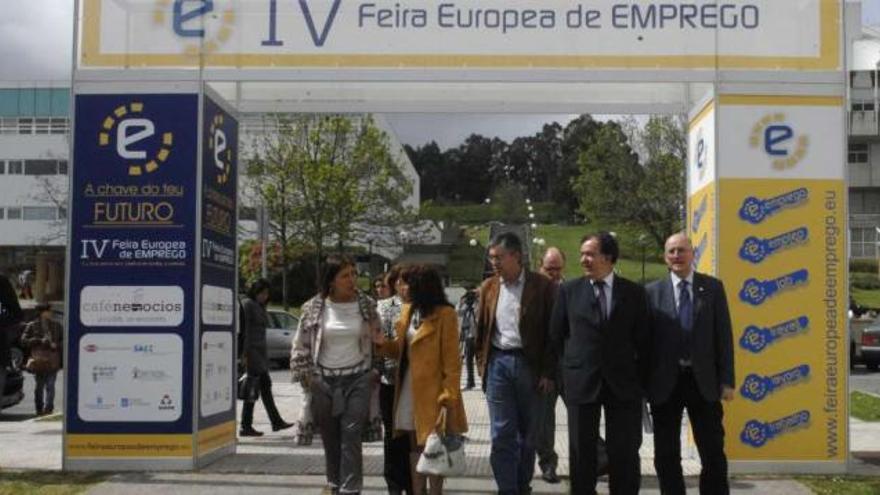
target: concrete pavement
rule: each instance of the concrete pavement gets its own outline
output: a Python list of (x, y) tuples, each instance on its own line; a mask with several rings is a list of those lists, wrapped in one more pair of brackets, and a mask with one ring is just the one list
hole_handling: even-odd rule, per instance
[[(262, 406), (256, 406), (255, 427), (268, 433), (263, 438), (240, 438), (236, 455), (225, 458), (195, 473), (125, 473), (114, 475), (106, 482), (91, 488), (90, 494), (134, 494), (209, 493), (213, 495), (240, 493), (245, 490), (252, 494), (275, 493), (320, 494), (324, 485), (324, 462), (320, 443), (306, 447), (295, 446), (290, 431), (273, 434)], [(4, 469), (41, 469), (56, 470), (61, 468), (61, 422), (44, 419), (17, 421), (0, 413), (0, 466)], [(493, 493), (495, 489), (488, 460), (489, 450), (488, 414), (482, 392), (473, 390), (464, 392), (470, 428), (467, 450), (469, 462), (466, 478), (448, 480), (446, 493)], [(795, 481), (778, 477), (736, 477), (732, 484), (733, 493), (787, 494), (798, 495), (811, 492)], [(273, 372), (274, 389), (277, 403), (285, 418), (290, 422), (297, 417), (302, 398), (299, 387), (289, 383), (286, 371)], [(374, 494), (385, 493), (381, 472), (382, 460), (381, 442), (364, 445), (365, 493)], [(856, 452), (876, 450), (880, 445), (880, 423), (869, 423), (851, 419), (852, 450)], [(652, 435), (645, 434), (642, 450), (643, 493), (659, 493), (653, 473), (652, 456)], [(560, 402), (557, 412), (557, 440), (556, 449), (560, 456), (559, 474), (568, 475), (566, 418)], [(689, 483), (696, 491), (696, 476), (700, 469), (693, 447), (683, 451), (685, 472), (690, 475)], [(850, 470), (855, 474), (880, 475), (880, 469), (873, 464), (880, 463), (880, 457), (869, 458), (867, 462), (855, 460)], [(537, 478), (533, 485), (535, 494), (567, 493), (567, 484), (550, 485)], [(607, 485), (601, 484), (599, 493), (607, 493)]]

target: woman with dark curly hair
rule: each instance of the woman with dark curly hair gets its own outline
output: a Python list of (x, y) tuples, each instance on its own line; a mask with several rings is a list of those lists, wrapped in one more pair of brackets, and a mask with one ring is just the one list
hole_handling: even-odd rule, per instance
[(300, 322), (293, 344), (291, 366), (294, 380), (300, 382), (308, 393), (310, 413), (321, 435), (325, 455), (326, 477), (332, 494), (360, 493), (363, 482), (362, 435), (368, 426), (372, 388), (377, 379), (371, 335), (372, 331), (381, 331), (375, 301), (358, 289), (355, 263), (349, 256), (333, 255), (326, 260), (322, 272), (320, 292), (304, 304)]
[(404, 270), (398, 279), (397, 290), (404, 304), (400, 318), (395, 326), (396, 338), (389, 341), (380, 330), (372, 335), (380, 354), (397, 358), (399, 363), (397, 374), (394, 409), (394, 426), (396, 435), (408, 435), (412, 446), (410, 457), (414, 494), (427, 493), (427, 481), (430, 481), (430, 494), (442, 494), (443, 478), (438, 476), (427, 476), (417, 473), (415, 467), (429, 435), (435, 428), (442, 409), (446, 412), (446, 433), (461, 434), (467, 432), (467, 422), (460, 390), (461, 362), (459, 356), (459, 331), (456, 310), (447, 300), (440, 276), (436, 269), (423, 265), (415, 265)]

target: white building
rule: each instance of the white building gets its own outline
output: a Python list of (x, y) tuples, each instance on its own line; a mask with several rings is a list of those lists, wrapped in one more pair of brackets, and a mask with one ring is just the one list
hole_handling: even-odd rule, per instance
[(849, 186), (850, 241), (850, 257), (877, 259), (880, 222), (880, 125), (878, 127), (880, 78), (880, 29), (861, 25), (861, 2), (847, 3), (848, 48), (846, 65), (850, 68), (848, 80), (848, 146), (847, 163)]
[(0, 85), (0, 272), (14, 277), (25, 270), (32, 270), (33, 295), (37, 298), (61, 299), (63, 295), (64, 241), (66, 234), (66, 201), (69, 145), (69, 89), (66, 84)]

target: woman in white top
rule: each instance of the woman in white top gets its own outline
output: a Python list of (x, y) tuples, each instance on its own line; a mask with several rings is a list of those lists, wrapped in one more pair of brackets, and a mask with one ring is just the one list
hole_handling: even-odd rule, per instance
[(362, 434), (368, 420), (371, 387), (377, 379), (376, 364), (372, 351), (371, 332), (380, 327), (375, 302), (357, 289), (355, 264), (350, 257), (333, 255), (328, 258), (323, 268), (320, 293), (305, 303), (292, 350), (291, 366), (294, 380), (299, 381), (311, 395), (311, 412), (320, 432), (325, 454), (326, 474), (330, 490), (334, 494), (360, 493), (363, 481)]

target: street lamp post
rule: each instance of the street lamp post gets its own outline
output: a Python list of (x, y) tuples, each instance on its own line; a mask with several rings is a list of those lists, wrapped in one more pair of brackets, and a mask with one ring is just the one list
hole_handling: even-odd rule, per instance
[(645, 270), (646, 264), (646, 238), (645, 234), (640, 234), (638, 238), (639, 243), (641, 248), (641, 282), (643, 286), (645, 284), (646, 276)]

